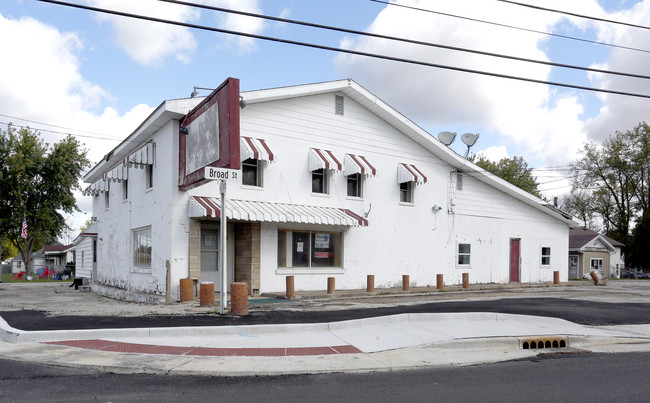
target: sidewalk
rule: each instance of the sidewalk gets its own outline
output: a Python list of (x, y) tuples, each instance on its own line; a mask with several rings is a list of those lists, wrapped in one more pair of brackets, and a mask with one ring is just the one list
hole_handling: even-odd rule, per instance
[[(121, 373), (161, 373), (227, 375), (253, 375), (390, 370), (433, 366), (464, 365), (532, 357), (540, 353), (556, 353), (650, 351), (650, 324), (606, 326), (586, 326), (555, 318), (483, 312), (482, 313), (411, 313), (325, 323), (308, 323), (219, 326), (161, 327), (40, 331), (26, 331), (13, 328), (0, 317), (0, 354), (5, 358), (68, 366), (79, 366)], [(550, 340), (565, 339), (568, 347), (544, 349), (522, 349), (522, 343), (532, 340)], [(361, 295), (338, 296), (338, 309)], [(59, 290), (55, 297), (69, 298), (80, 295)], [(296, 305), (273, 303), (276, 309), (296, 309)], [(318, 309), (320, 301), (304, 309)], [(616, 296), (623, 288), (608, 290)], [(182, 304), (175, 304), (174, 309), (183, 308)], [(602, 293), (600, 288), (592, 291)]]

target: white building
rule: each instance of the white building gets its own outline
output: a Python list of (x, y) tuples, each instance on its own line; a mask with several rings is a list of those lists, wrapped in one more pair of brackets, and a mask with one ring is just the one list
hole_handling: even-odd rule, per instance
[(75, 277), (80, 278), (85, 278), (93, 280), (96, 278), (96, 258), (97, 232), (97, 223), (94, 221), (77, 236), (73, 242), (75, 255)]
[[(228, 272), (231, 281), (247, 281), (251, 295), (285, 289), (285, 276), (294, 275), (296, 290), (325, 290), (328, 277), (335, 277), (337, 289), (365, 289), (367, 274), (374, 274), (376, 288), (400, 286), (403, 273), (410, 276), (411, 286), (435, 285), (436, 274), (444, 274), (445, 284), (461, 283), (462, 273), (468, 273), (471, 283), (550, 282), (556, 270), (566, 282), (569, 228), (579, 224), (549, 204), (476, 167), (351, 79), (241, 93), (246, 108), (229, 109), (232, 118), (237, 113), (232, 143), (218, 146), (243, 163), (239, 180), (227, 183)], [(192, 150), (184, 143), (204, 134), (182, 121), (200, 103), (197, 114), (207, 111), (211, 97), (164, 101), (126, 140), (112, 151), (85, 176), (97, 221), (97, 273), (93, 290), (138, 300), (151, 300), (150, 296), (166, 293), (166, 264), (170, 266), (172, 295), (178, 298), (180, 278), (191, 278), (218, 282), (217, 272), (220, 205), (219, 183), (215, 181), (188, 188), (179, 187), (190, 160), (217, 147), (206, 142)]]

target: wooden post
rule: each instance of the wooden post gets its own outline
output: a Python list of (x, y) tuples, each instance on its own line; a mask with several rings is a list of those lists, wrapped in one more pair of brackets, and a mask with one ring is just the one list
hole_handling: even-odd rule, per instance
[(469, 273), (462, 273), (462, 288), (464, 289), (468, 289), (469, 287)]
[(442, 290), (444, 287), (443, 274), (437, 274), (437, 288), (438, 290)]
[(295, 296), (294, 280), (294, 276), (286, 276), (286, 299), (290, 300), (294, 298)]
[(248, 284), (245, 282), (232, 282), (231, 285), (231, 305), (230, 314), (235, 315), (247, 315), (249, 307), (248, 300)]
[(402, 278), (402, 287), (403, 291), (408, 291), (410, 288), (409, 279), (409, 275), (403, 275)]
[(367, 275), (367, 292), (374, 292), (374, 275)]
[(334, 294), (335, 290), (335, 278), (333, 277), (328, 277), (327, 292), (327, 294)]

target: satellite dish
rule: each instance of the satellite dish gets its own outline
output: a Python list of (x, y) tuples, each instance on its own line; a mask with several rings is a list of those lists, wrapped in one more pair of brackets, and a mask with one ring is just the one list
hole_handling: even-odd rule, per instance
[(456, 135), (456, 133), (448, 132), (449, 131), (445, 131), (439, 133), (438, 137), (441, 142), (447, 146), (448, 146), (454, 142)]
[(461, 136), (461, 140), (469, 147), (472, 147), (476, 142), (481, 134), (465, 133)]

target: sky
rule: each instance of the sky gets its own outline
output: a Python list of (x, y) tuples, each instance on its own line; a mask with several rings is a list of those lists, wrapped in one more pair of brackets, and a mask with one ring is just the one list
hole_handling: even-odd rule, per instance
[[(580, 150), (586, 141), (598, 143), (617, 131), (627, 131), (648, 118), (650, 99), (574, 89), (366, 57), (116, 16), (31, 0), (1, 0), (0, 13), (0, 130), (9, 123), (39, 129), (44, 139), (52, 144), (70, 133), (82, 142), (93, 165), (125, 138), (165, 99), (188, 98), (194, 86), (214, 88), (228, 77), (238, 77), (243, 91), (351, 78), (436, 137), (441, 130), (459, 133), (452, 148), (462, 155), (467, 151), (459, 136), (465, 132), (481, 134), (472, 151), (494, 160), (521, 155), (533, 169), (545, 197), (551, 198), (569, 192), (568, 164), (580, 157)], [(542, 61), (630, 73), (650, 75), (650, 30), (555, 13), (495, 0), (391, 0), (391, 5), (369, 0), (193, 0), (197, 3), (324, 25)], [(650, 80), (568, 69), (301, 26), (151, 0), (67, 0), (74, 3), (248, 33), (518, 77), (650, 95)], [(650, 25), (650, 0), (518, 0), (523, 3), (636, 25)], [(76, 193), (81, 212), (69, 218), (74, 230), (91, 217), (92, 199)], [(587, 41), (603, 42), (615, 46), (597, 45)], [(572, 40), (557, 35), (585, 39)]]

